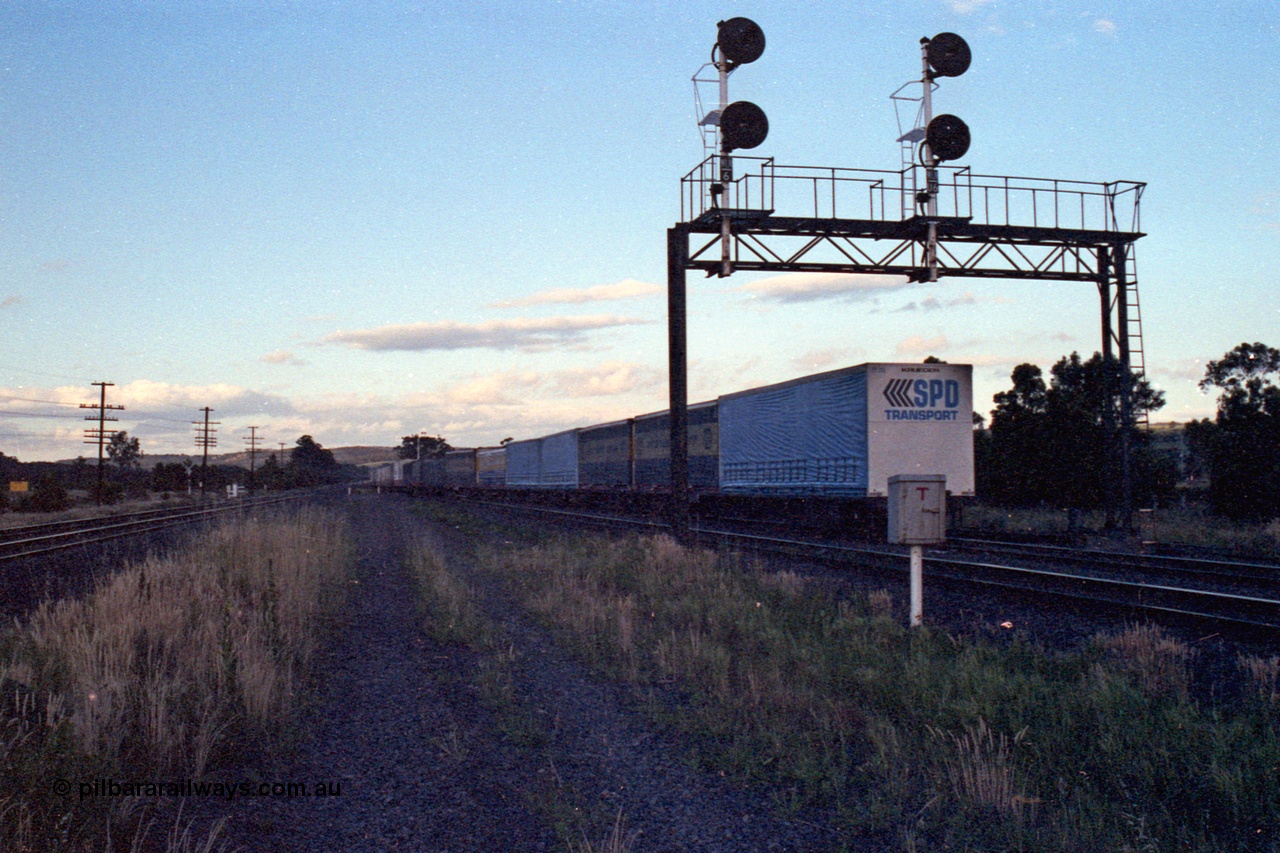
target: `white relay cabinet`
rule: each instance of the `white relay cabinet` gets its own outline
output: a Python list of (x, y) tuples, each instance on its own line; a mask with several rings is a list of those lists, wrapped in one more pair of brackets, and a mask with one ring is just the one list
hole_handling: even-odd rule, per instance
[(890, 543), (910, 545), (910, 623), (913, 628), (923, 624), (923, 546), (945, 542), (946, 512), (945, 500), (946, 480), (945, 475), (895, 475), (888, 478), (888, 539)]
[(888, 479), (889, 492), (888, 507), (888, 540), (894, 544), (919, 545), (939, 544), (945, 541), (946, 515), (946, 478), (942, 475), (895, 475)]

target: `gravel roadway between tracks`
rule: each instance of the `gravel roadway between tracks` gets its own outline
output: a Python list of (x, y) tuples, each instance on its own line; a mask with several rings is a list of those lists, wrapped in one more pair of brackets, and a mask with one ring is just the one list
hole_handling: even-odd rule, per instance
[[(354, 593), (330, 643), (316, 663), (318, 697), (304, 712), (305, 734), (297, 748), (282, 758), (257, 760), (237, 770), (239, 779), (341, 783), (341, 795), (327, 798), (246, 798), (198, 809), (204, 815), (229, 817), (222, 839), (246, 851), (436, 851), (440, 852), (569, 850), (552, 823), (579, 808), (594, 816), (594, 849), (601, 849), (602, 832), (620, 810), (634, 851), (822, 851), (840, 848), (840, 841), (818, 816), (780, 818), (766, 792), (746, 789), (718, 775), (690, 769), (689, 742), (648, 722), (628, 688), (597, 676), (556, 646), (549, 634), (525, 615), (502, 585), (473, 570), (469, 544), (458, 531), (411, 516), (404, 501), (366, 495), (348, 502), (359, 555)], [(473, 681), (480, 656), (467, 649), (439, 644), (424, 635), (414, 581), (405, 565), (405, 545), (426, 525), (480, 594), (485, 610), (519, 652), (512, 669), (515, 699), (549, 734), (541, 742), (517, 744), (504, 733), (493, 710), (481, 702)], [(223, 778), (238, 776), (233, 768), (208, 774)]]

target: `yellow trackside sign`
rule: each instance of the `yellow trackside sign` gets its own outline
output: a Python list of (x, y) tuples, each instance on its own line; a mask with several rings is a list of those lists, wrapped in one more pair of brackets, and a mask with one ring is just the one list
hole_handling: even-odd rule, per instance
[(9, 486), (9, 492), (28, 492), (29, 488), (29, 484), (28, 481), (10, 481)]

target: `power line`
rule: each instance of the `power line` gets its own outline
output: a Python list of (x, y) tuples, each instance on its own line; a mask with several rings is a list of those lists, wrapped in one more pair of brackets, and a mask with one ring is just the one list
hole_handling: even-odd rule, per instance
[(52, 414), (16, 411), (0, 409), (0, 417), (12, 416), (17, 417), (27, 417), (39, 419), (80, 419), (80, 415), (66, 414)]
[(15, 401), (39, 403), (46, 404), (73, 407), (78, 404), (61, 401), (43, 400), (39, 399), (19, 397), (15, 396), (5, 396), (0, 398), (9, 401)]
[(0, 365), (0, 370), (7, 370), (37, 376), (44, 376), (61, 379), (64, 379), (80, 383), (84, 381), (82, 377), (75, 377), (62, 374), (30, 370), (29, 368), (22, 368), (9, 365)]

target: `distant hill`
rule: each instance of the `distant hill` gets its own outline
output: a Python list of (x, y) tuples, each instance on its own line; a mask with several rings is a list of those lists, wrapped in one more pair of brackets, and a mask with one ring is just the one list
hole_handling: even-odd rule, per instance
[[(395, 447), (354, 446), (350, 447), (326, 448), (333, 452), (335, 460), (340, 464), (362, 465), (393, 461), (398, 458)], [(145, 454), (142, 458), (142, 468), (149, 470), (162, 463), (167, 464), (189, 462), (199, 466), (201, 460), (200, 454)], [(208, 461), (210, 465), (228, 465), (250, 468), (250, 455), (246, 450), (233, 453), (209, 454)], [(272, 449), (262, 448), (256, 453), (256, 465), (261, 466), (268, 457), (279, 457), (280, 451), (278, 446)], [(287, 447), (285, 451), (285, 460), (293, 447)], [(62, 460), (69, 464), (75, 460)]]

